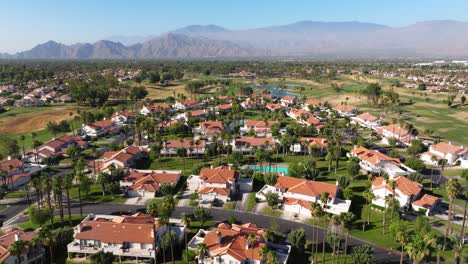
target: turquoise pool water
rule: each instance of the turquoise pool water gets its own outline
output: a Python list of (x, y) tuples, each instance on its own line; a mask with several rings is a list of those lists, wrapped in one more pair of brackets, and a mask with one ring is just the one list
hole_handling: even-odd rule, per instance
[(255, 171), (261, 171), (262, 168), (263, 173), (264, 172), (273, 172), (284, 173), (286, 176), (288, 173), (288, 167), (278, 166), (279, 167), (273, 166), (264, 166), (261, 168), (259, 167), (261, 166), (249, 166), (249, 168)]

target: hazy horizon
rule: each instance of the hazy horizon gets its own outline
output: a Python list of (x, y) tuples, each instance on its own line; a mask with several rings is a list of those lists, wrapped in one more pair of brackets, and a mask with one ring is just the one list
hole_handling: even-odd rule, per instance
[(4, 37), (0, 45), (0, 52), (14, 53), (32, 48), (38, 44), (52, 40), (66, 44), (93, 42), (113, 36), (140, 36), (157, 35), (189, 25), (218, 25), (232, 30), (256, 28), (269, 26), (289, 24), (304, 20), (312, 21), (335, 22), (355, 21), (379, 24), (394, 27), (400, 27), (431, 20), (447, 20), (468, 21), (468, 2), (457, 0), (448, 3), (433, 0), (429, 1), (407, 1), (399, 0), (385, 3), (368, 0), (363, 0), (348, 2), (335, 1), (319, 2), (302, 0), (291, 3), (280, 1), (259, 1), (251, 2), (243, 0), (232, 3), (221, 3), (211, 0), (200, 2), (173, 1), (169, 2), (143, 1), (136, 2), (107, 0), (95, 2), (87, 0), (74, 2), (70, 1), (65, 2), (57, 0), (41, 1), (20, 0), (20, 1), (0, 3), (0, 8), (4, 11), (0, 19), (1, 24), (0, 33)]

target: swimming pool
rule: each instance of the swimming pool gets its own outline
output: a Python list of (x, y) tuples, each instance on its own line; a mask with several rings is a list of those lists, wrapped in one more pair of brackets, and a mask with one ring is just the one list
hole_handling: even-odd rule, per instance
[(259, 166), (253, 165), (255, 166), (249, 166), (249, 168), (255, 171), (271, 172), (275, 172), (282, 173), (286, 175), (288, 174), (288, 167), (280, 166), (263, 166), (261, 169), (260, 166)]

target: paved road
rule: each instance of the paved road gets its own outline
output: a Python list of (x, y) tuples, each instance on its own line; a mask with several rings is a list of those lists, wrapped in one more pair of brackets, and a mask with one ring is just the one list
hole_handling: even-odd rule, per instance
[[(219, 222), (226, 221), (231, 215), (235, 216), (238, 221), (243, 222), (254, 222), (260, 227), (265, 228), (269, 228), (272, 222), (276, 222), (278, 227), (279, 232), (286, 234), (293, 228), (304, 228), (308, 240), (313, 240), (312, 234), (316, 232), (314, 227), (306, 224), (286, 220), (269, 216), (243, 212), (232, 211), (220, 209), (211, 209), (212, 220)], [(101, 214), (117, 214), (125, 212), (136, 212), (145, 210), (145, 206), (141, 205), (109, 204), (87, 203), (83, 205), (83, 214), (85, 215), (90, 213)], [(400, 255), (396, 252), (391, 251), (371, 244), (375, 249), (374, 263), (399, 263)], [(192, 214), (193, 210), (193, 207), (177, 207), (173, 214), (173, 218), (180, 218), (182, 214)], [(368, 242), (362, 241), (355, 238), (350, 238), (349, 243), (350, 246), (365, 244), (369, 244)], [(76, 203), (72, 203), (72, 214), (79, 214), (79, 205)], [(14, 223), (20, 223), (28, 220), (27, 216), (23, 216), (14, 221)], [(324, 230), (320, 228), (318, 241), (321, 242), (324, 234)], [(68, 213), (65, 210), (65, 215)], [(58, 214), (57, 210), (55, 213)]]

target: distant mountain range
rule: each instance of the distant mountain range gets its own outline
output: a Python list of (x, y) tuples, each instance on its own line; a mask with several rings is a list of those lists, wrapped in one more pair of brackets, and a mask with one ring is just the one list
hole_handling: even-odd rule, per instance
[(38, 45), (30, 50), (12, 54), (0, 53), (0, 58), (23, 59), (141, 59), (164, 58), (237, 58), (286, 56), (293, 57), (323, 56), (349, 57), (468, 57), (468, 23), (448, 20), (437, 20), (417, 23), (403, 27), (390, 27), (378, 24), (358, 22), (326, 22), (302, 21), (291, 24), (241, 30), (231, 30), (215, 25), (193, 25), (177, 29), (158, 36), (113, 36), (94, 43), (79, 43), (71, 45), (66, 45), (52, 41)]

